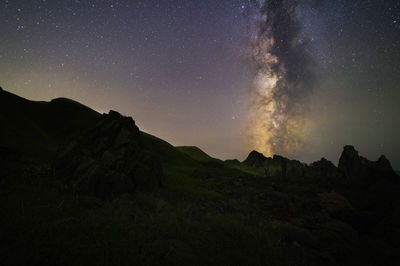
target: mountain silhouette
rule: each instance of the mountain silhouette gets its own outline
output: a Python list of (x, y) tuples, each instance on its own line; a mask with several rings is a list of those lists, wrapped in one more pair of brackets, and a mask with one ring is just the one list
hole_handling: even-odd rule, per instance
[(139, 130), (133, 118), (124, 116), (115, 111), (101, 114), (77, 102), (64, 98), (55, 99), (49, 102), (30, 101), (0, 88), (0, 233), (2, 244), (0, 255), (3, 265), (123, 265), (134, 264), (157, 265), (398, 265), (400, 242), (400, 179), (384, 155), (373, 161), (360, 156), (354, 146), (345, 146), (337, 166), (325, 159), (308, 164), (276, 155), (270, 158), (253, 150), (243, 162), (235, 159), (223, 161), (210, 156), (196, 146), (175, 147), (163, 140)]

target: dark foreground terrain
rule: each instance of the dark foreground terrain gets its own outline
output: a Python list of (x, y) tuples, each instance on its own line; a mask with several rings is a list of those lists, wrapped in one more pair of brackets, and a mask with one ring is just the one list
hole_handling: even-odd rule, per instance
[(209, 156), (196, 147), (174, 147), (162, 140), (140, 131), (133, 120), (113, 111), (102, 115), (76, 102), (66, 99), (56, 99), (50, 102), (31, 102), (0, 89), (0, 265), (400, 265), (400, 183), (388, 160), (382, 155), (376, 162), (365, 159), (351, 146), (344, 147), (338, 167), (324, 159), (308, 165), (279, 156), (267, 158), (253, 150), (243, 163), (236, 160), (222, 161)]

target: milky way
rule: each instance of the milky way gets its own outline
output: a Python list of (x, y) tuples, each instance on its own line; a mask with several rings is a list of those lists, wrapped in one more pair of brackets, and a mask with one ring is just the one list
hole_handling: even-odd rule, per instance
[(51, 1), (36, 0), (0, 0), (0, 84), (4, 89), (33, 100), (49, 100), (56, 97), (71, 98), (102, 112), (112, 109), (133, 117), (141, 129), (176, 145), (196, 145), (211, 155), (223, 159), (244, 159), (253, 148), (269, 155), (278, 153), (307, 162), (318, 160), (322, 156), (336, 162), (344, 144), (353, 144), (368, 158), (378, 158), (383, 152), (400, 170), (400, 104), (400, 0), (337, 0), (333, 1), (315, 0), (173, 0), (142, 1), (122, 0)]
[(296, 0), (275, 0), (271, 1), (255, 2), (256, 11), (256, 22), (252, 44), (252, 59), (255, 70), (255, 75), (250, 98), (250, 119), (247, 132), (251, 146), (267, 155), (271, 155), (276, 153), (293, 154), (299, 151), (303, 145), (307, 127), (308, 98), (313, 91), (315, 86), (313, 69), (314, 65), (313, 59), (308, 50), (308, 40), (302, 35), (302, 24), (298, 17), (298, 5)]

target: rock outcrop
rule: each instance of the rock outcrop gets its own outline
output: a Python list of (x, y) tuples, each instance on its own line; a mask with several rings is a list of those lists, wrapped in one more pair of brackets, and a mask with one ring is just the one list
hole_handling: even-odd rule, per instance
[(162, 166), (158, 159), (145, 150), (141, 142), (139, 130), (134, 121), (131, 117), (125, 117), (114, 111), (110, 111), (109, 114), (104, 114), (95, 126), (73, 139), (59, 151), (55, 161), (54, 167), (58, 174), (64, 178), (63, 182), (76, 193), (83, 194), (95, 195), (101, 198), (106, 198), (117, 194), (133, 192), (137, 189), (142, 190), (152, 190), (162, 185)]
[(316, 178), (321, 178), (333, 180), (335, 178), (342, 176), (342, 174), (334, 164), (330, 161), (324, 158), (321, 158), (321, 160), (312, 163), (306, 166), (305, 167), (305, 174), (307, 177)]
[(267, 177), (320, 177), (324, 178), (343, 177), (356, 180), (360, 178), (367, 182), (371, 181), (371, 179), (382, 178), (397, 179), (398, 176), (393, 169), (389, 160), (383, 155), (375, 162), (369, 160), (359, 155), (357, 150), (352, 146), (349, 145), (345, 146), (340, 158), (338, 167), (328, 160), (324, 158), (308, 165), (296, 160), (291, 160), (279, 155), (275, 155), (272, 157), (266, 157), (261, 153), (253, 150), (243, 162), (246, 167), (257, 168), (263, 168)]
[(353, 206), (357, 206), (357, 211), (354, 212), (352, 216), (348, 215), (341, 217), (347, 222), (361, 231), (370, 232), (379, 228), (379, 224), (390, 217), (396, 212), (399, 201), (398, 192), (400, 188), (399, 176), (393, 170), (390, 163), (386, 157), (382, 155), (377, 161), (371, 161), (359, 155), (353, 146), (345, 146), (339, 161), (338, 169), (347, 180), (347, 185), (341, 188), (341, 192), (345, 197), (349, 199)]
[(352, 146), (348, 145), (346, 146), (345, 146), (340, 158), (338, 167), (345, 175), (349, 177), (363, 174), (363, 170), (362, 165), (362, 158), (359, 156), (358, 151)]
[[(341, 155), (338, 168), (331, 162), (324, 158), (311, 164), (305, 164), (277, 155), (272, 158), (266, 158), (261, 154), (253, 151), (243, 163), (248, 166), (262, 167), (265, 172), (264, 178), (254, 178), (255, 185), (249, 180), (242, 181), (243, 185), (230, 188), (230, 195), (236, 198), (245, 197), (247, 192), (251, 195), (256, 195), (254, 200), (250, 202), (256, 206), (259, 213), (263, 213), (271, 219), (275, 219), (276, 229), (283, 236), (283, 240), (317, 249), (320, 254), (331, 254), (340, 266), (345, 261), (354, 266), (352, 259), (361, 253), (382, 252), (390, 261), (397, 257), (400, 237), (398, 227), (400, 220), (400, 199), (399, 195), (400, 187), (400, 178), (394, 171), (388, 159), (383, 155), (376, 161), (371, 161), (359, 155), (358, 151), (352, 146), (345, 146)], [(385, 243), (384, 248), (376, 247)], [(270, 185), (262, 187), (263, 182)], [(253, 186), (252, 189), (244, 189)], [(262, 190), (258, 191), (261, 186)]]
[(352, 146), (349, 145), (345, 146), (339, 161), (338, 169), (343, 172), (346, 177), (354, 179), (360, 179), (363, 181), (370, 181), (377, 178), (388, 178), (392, 179), (397, 177), (397, 175), (393, 169), (388, 159), (383, 155), (375, 162), (369, 160), (359, 155), (357, 150)]
[(266, 176), (283, 177), (300, 177), (304, 176), (305, 165), (300, 162), (296, 160), (291, 160), (282, 156), (274, 155), (273, 158), (267, 157), (260, 153), (256, 151), (252, 151), (243, 163), (246, 167), (260, 168), (264, 168), (265, 174)]
[(255, 167), (253, 168), (264, 167), (265, 165), (265, 163), (267, 159), (263, 154), (256, 151), (252, 151), (248, 156), (243, 162), (243, 164), (249, 167)]
[(291, 160), (287, 158), (278, 155), (274, 155), (272, 159), (268, 158), (266, 165), (266, 175), (269, 176), (293, 177), (304, 177), (305, 165), (300, 162), (296, 160)]

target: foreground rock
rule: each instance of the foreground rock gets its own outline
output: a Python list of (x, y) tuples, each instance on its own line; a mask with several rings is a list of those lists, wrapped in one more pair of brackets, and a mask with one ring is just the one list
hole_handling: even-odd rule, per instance
[(357, 150), (352, 146), (346, 145), (340, 158), (338, 168), (344, 173), (346, 177), (356, 179), (362, 179), (387, 178), (392, 179), (397, 177), (397, 175), (393, 169), (388, 159), (383, 155), (375, 162), (369, 160), (359, 155)]
[(274, 229), (280, 234), (281, 240), (288, 245), (305, 247), (310, 252), (317, 250), (319, 258), (324, 261), (323, 265), (394, 265), (390, 262), (399, 261), (400, 233), (399, 229), (400, 219), (400, 178), (393, 170), (389, 160), (383, 155), (376, 161), (371, 161), (359, 155), (356, 149), (352, 146), (345, 146), (341, 155), (338, 167), (324, 158), (311, 164), (306, 164), (280, 156), (269, 158), (253, 150), (241, 165), (260, 169), (258, 177), (236, 178), (229, 183), (229, 179), (216, 178), (212, 182), (220, 182), (215, 189), (242, 203), (241, 211), (255, 209), (257, 217), (264, 217), (272, 223)]
[(148, 191), (162, 185), (162, 166), (158, 159), (145, 150), (141, 142), (139, 130), (133, 119), (129, 117), (124, 117), (115, 111), (111, 111), (103, 116), (94, 127), (72, 140), (66, 145), (60, 149), (55, 161), (54, 167), (58, 175), (62, 176), (64, 184), (75, 193), (93, 195), (103, 198), (111, 197), (114, 195), (133, 192), (138, 189)]

